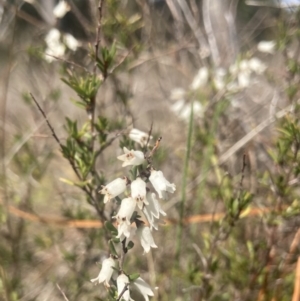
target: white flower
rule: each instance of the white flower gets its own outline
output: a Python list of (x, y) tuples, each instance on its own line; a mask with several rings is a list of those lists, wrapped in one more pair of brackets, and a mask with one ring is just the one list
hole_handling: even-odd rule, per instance
[(148, 204), (147, 200), (146, 199), (146, 183), (139, 177), (131, 183), (131, 194), (132, 198), (136, 201), (139, 208), (140, 209), (142, 209), (144, 204)]
[(157, 246), (154, 241), (150, 228), (146, 226), (140, 226), (137, 230), (137, 232), (136, 233), (139, 238), (141, 242), (141, 244), (144, 250), (144, 252), (148, 253), (149, 252), (151, 247), (153, 248), (157, 248)]
[(160, 215), (166, 216), (166, 214), (162, 209), (157, 198), (156, 197), (155, 193), (147, 193), (147, 197), (148, 205), (144, 206), (143, 211), (150, 225), (150, 229), (155, 228), (157, 231), (157, 220), (159, 219)]
[(266, 69), (267, 68), (266, 66), (262, 61), (255, 57), (251, 58), (248, 62), (249, 68), (254, 72), (258, 74), (259, 74), (263, 73)]
[(147, 296), (154, 296), (154, 294), (150, 286), (140, 277), (133, 282), (133, 284), (143, 296), (146, 301), (149, 301), (149, 297)]
[(64, 41), (68, 48), (73, 51), (76, 51), (79, 44), (77, 40), (78, 39), (76, 39), (70, 34), (65, 34), (64, 37)]
[(148, 204), (147, 208), (149, 208), (150, 212), (158, 219), (160, 214), (163, 214), (161, 215), (166, 216), (166, 214), (162, 209), (157, 198), (155, 193), (148, 193), (147, 196)]
[[(120, 300), (123, 300), (128, 301), (133, 300), (130, 298), (129, 283), (129, 279), (125, 274), (121, 274), (117, 277), (117, 281), (118, 297), (120, 298), (121, 293), (122, 295)], [(123, 292), (125, 287), (126, 287), (126, 291), (124, 292)]]
[(201, 67), (198, 72), (194, 78), (192, 84), (190, 85), (190, 89), (192, 90), (196, 90), (201, 87), (205, 85), (207, 83), (209, 74), (208, 71), (209, 70), (205, 67)]
[(262, 41), (258, 43), (257, 48), (260, 52), (272, 54), (276, 51), (275, 50), (276, 42), (274, 41)]
[(172, 90), (171, 93), (170, 99), (173, 100), (180, 100), (185, 98), (186, 92), (183, 88), (176, 88)]
[(118, 178), (114, 180), (102, 188), (98, 193), (105, 194), (104, 201), (104, 203), (106, 203), (115, 197), (119, 195), (125, 191), (127, 183), (127, 178), (126, 177), (122, 178)]
[(117, 220), (118, 222), (121, 221), (125, 219), (129, 225), (130, 223), (130, 219), (136, 207), (136, 202), (133, 198), (129, 197), (122, 200), (120, 208), (116, 216), (114, 216)]
[(70, 10), (70, 6), (69, 5), (66, 1), (62, 0), (64, 1), (59, 1), (59, 3), (54, 7), (53, 12), (53, 13), (56, 18), (60, 18), (64, 17), (66, 13)]
[(167, 192), (172, 193), (176, 190), (175, 184), (172, 184), (166, 180), (162, 172), (161, 171), (157, 171), (152, 169), (151, 172), (149, 179), (152, 184), (154, 188), (157, 192), (160, 198), (166, 199), (167, 195), (166, 191)]
[(182, 110), (185, 105), (185, 100), (183, 99), (181, 99), (175, 102), (175, 103), (171, 105), (171, 111), (172, 111), (177, 115), (179, 115), (180, 114)]
[(121, 242), (126, 238), (126, 241), (125, 246), (127, 247), (128, 244), (130, 240), (131, 239), (135, 236), (137, 228), (132, 226), (133, 225), (128, 224), (126, 220), (122, 220), (118, 225), (118, 235), (115, 237), (119, 238)]
[(118, 223), (118, 235), (116, 237), (120, 239), (122, 241), (125, 237), (128, 238), (132, 235), (131, 229), (131, 225), (126, 220), (126, 218), (123, 218), (123, 220), (119, 220)]
[(48, 33), (45, 38), (45, 41), (47, 45), (47, 48), (45, 52), (46, 54), (45, 59), (49, 62), (51, 62), (55, 59), (51, 56), (54, 56), (59, 57), (64, 55), (65, 51), (65, 45), (62, 44), (60, 40), (60, 38), (61, 34), (60, 34), (59, 30), (55, 29), (51, 29)]
[(250, 84), (250, 73), (245, 70), (246, 71), (242, 71), (238, 73), (238, 83), (240, 88), (245, 88), (249, 86)]
[(221, 90), (221, 89), (225, 88), (225, 84), (226, 70), (223, 68), (218, 68), (215, 70), (214, 79), (213, 77), (214, 84), (217, 90)]
[(124, 161), (122, 165), (122, 167), (123, 167), (131, 165), (137, 166), (135, 165), (141, 165), (145, 160), (143, 152), (139, 151), (131, 150), (130, 152), (125, 146), (123, 149), (125, 154), (122, 155), (117, 157), (118, 160)]
[[(148, 140), (149, 135), (148, 134), (137, 129), (133, 128), (130, 132), (129, 134), (129, 138), (134, 141), (140, 144), (142, 148), (143, 147), (147, 145), (146, 144)], [(149, 141), (154, 137), (150, 136)]]
[(114, 270), (113, 271), (113, 267), (115, 267), (115, 263), (114, 259), (110, 257), (102, 261), (102, 267), (98, 276), (99, 277), (89, 280), (92, 282), (96, 282), (97, 280), (99, 284), (100, 283), (104, 282), (104, 286), (105, 285), (108, 287), (110, 287), (109, 282)]

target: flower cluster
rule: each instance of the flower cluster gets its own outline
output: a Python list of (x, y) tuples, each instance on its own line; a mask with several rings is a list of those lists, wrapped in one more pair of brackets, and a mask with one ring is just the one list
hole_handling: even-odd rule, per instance
[[(127, 237), (127, 241), (136, 234), (140, 239), (144, 252), (149, 252), (150, 248), (156, 248), (151, 232), (153, 228), (157, 230), (158, 222), (161, 215), (167, 215), (160, 206), (158, 198), (163, 199), (167, 199), (167, 192), (172, 193), (176, 190), (175, 185), (170, 183), (164, 176), (162, 172), (151, 168), (149, 171), (149, 176), (143, 178), (141, 174), (131, 181), (131, 183), (127, 177), (116, 179), (104, 186), (102, 188), (99, 192), (104, 195), (104, 203), (108, 202), (112, 199), (124, 193), (128, 184), (130, 185), (131, 193), (128, 197), (122, 199), (119, 210), (114, 217), (116, 219), (118, 227), (118, 233), (117, 237), (122, 241)], [(129, 150), (124, 146), (124, 154), (116, 157), (123, 162), (122, 166), (139, 166), (146, 162), (146, 160), (143, 152), (136, 150)], [(139, 221), (135, 222), (136, 228), (132, 227), (132, 223), (131, 218), (137, 209), (144, 213), (149, 225), (149, 227)], [(147, 187), (146, 182), (148, 179), (151, 183), (158, 196)]]
[[(147, 157), (142, 151), (136, 150), (130, 150), (125, 147), (123, 148), (124, 154), (116, 157), (123, 162), (122, 167), (134, 166), (134, 177), (130, 180), (128, 177), (118, 178), (103, 186), (99, 193), (104, 194), (104, 203), (108, 203), (115, 198), (121, 199), (120, 206), (117, 212), (113, 217), (116, 221), (117, 227), (114, 234), (116, 240), (120, 242), (125, 253), (127, 253), (127, 248), (131, 239), (136, 236), (139, 240), (145, 254), (149, 252), (151, 248), (157, 248), (152, 235), (153, 229), (158, 230), (159, 218), (166, 215), (159, 202), (159, 199), (167, 200), (168, 193), (174, 193), (176, 189), (175, 184), (169, 182), (164, 176), (162, 172), (153, 168), (151, 162), (151, 158), (159, 144), (158, 142)], [(154, 295), (149, 285), (140, 277), (134, 280), (129, 280), (128, 276), (124, 273), (120, 265), (120, 273), (116, 280), (117, 286), (118, 296), (125, 300), (132, 300), (130, 297), (130, 288), (136, 288), (143, 295), (145, 300), (149, 300), (149, 297)], [(110, 280), (116, 267), (115, 260), (112, 255), (103, 261), (101, 270), (97, 278), (90, 280), (94, 282), (104, 283), (105, 287), (110, 287)], [(129, 137), (143, 147), (147, 146), (148, 142), (153, 137), (134, 128)], [(149, 181), (152, 185), (152, 189), (147, 184)], [(144, 216), (146, 221), (141, 220), (141, 216)]]

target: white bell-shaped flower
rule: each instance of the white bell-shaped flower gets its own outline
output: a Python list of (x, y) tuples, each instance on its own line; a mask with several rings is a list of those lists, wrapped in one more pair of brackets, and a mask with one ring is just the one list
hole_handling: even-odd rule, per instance
[(115, 260), (111, 257), (104, 260), (103, 259), (102, 267), (98, 276), (99, 277), (89, 280), (92, 282), (96, 282), (97, 280), (99, 284), (100, 283), (104, 282), (104, 285), (108, 287), (110, 287), (109, 282), (113, 273), (114, 270), (113, 269), (115, 266)]
[(133, 128), (130, 132), (129, 134), (129, 138), (134, 141), (140, 144), (142, 148), (143, 147), (146, 146), (148, 140), (150, 141), (153, 137), (151, 135), (149, 139), (148, 139), (149, 135), (146, 133), (137, 129)]
[(115, 217), (116, 218), (118, 222), (124, 219), (124, 217), (129, 224), (130, 224), (130, 219), (134, 211), (135, 211), (136, 205), (137, 204), (135, 200), (131, 197), (130, 197), (122, 200), (120, 208), (118, 212)]
[(150, 286), (140, 277), (133, 281), (134, 288), (136, 288), (143, 296), (146, 301), (149, 301), (149, 296), (154, 296), (154, 294)]
[[(130, 298), (129, 284), (130, 282), (128, 277), (124, 274), (120, 274), (117, 278), (117, 284), (118, 294), (118, 298), (121, 300), (129, 301), (134, 300)], [(124, 290), (126, 286), (126, 290), (124, 292)], [(120, 295), (122, 294), (122, 296)], [(121, 299), (120, 297), (121, 296)]]
[(173, 193), (176, 189), (176, 187), (174, 183), (172, 184), (168, 181), (165, 178), (162, 172), (161, 171), (157, 171), (153, 169), (152, 168), (151, 173), (149, 179), (154, 188), (157, 192), (160, 198), (166, 199), (167, 197), (167, 193), (165, 192)]
[(150, 229), (155, 228), (157, 231), (158, 221), (160, 214), (166, 217), (166, 214), (162, 209), (157, 198), (155, 193), (151, 193), (149, 192), (146, 197), (148, 202), (148, 204), (147, 205), (143, 207), (143, 212), (145, 215), (150, 225)]
[(139, 151), (132, 150), (130, 151), (125, 147), (122, 149), (124, 150), (124, 154), (116, 158), (122, 161), (124, 161), (122, 167), (128, 166), (131, 165), (138, 166), (136, 165), (141, 165), (145, 160), (143, 152)]
[(117, 238), (119, 238), (121, 242), (126, 238), (126, 241), (125, 246), (127, 247), (128, 244), (131, 239), (135, 236), (137, 228), (132, 226), (134, 225), (133, 224), (129, 225), (126, 221), (124, 221), (118, 224), (118, 233)]
[(144, 252), (148, 253), (149, 252), (151, 247), (153, 248), (157, 248), (157, 246), (154, 241), (150, 228), (146, 226), (139, 226), (136, 233), (139, 238), (141, 242), (141, 244), (144, 250)]
[(131, 236), (131, 225), (126, 220), (126, 218), (122, 219), (124, 220), (118, 221), (118, 235), (115, 237), (120, 238), (121, 242), (125, 237), (128, 238)]
[(144, 205), (145, 204), (143, 203), (148, 204), (148, 202), (146, 198), (146, 184), (139, 176), (136, 180), (132, 181), (131, 186), (131, 194), (132, 198), (136, 201), (139, 208), (140, 209), (142, 209)]
[(99, 192), (100, 193), (105, 195), (104, 199), (104, 203), (106, 203), (110, 201), (110, 200), (124, 192), (126, 188), (127, 182), (127, 178), (125, 177), (123, 178), (118, 178), (114, 180), (102, 188)]
[(129, 239), (131, 235), (131, 226), (125, 219), (122, 221), (118, 222), (118, 235), (116, 237), (123, 241), (125, 237), (126, 238)]

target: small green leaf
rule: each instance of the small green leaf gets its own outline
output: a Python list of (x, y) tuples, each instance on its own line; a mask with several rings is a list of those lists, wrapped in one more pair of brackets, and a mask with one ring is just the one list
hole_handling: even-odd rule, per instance
[(134, 281), (140, 277), (140, 274), (139, 273), (135, 273), (128, 276), (128, 277), (130, 281), (130, 282)]
[(106, 221), (105, 224), (105, 228), (109, 231), (114, 235), (117, 235), (118, 233), (118, 231), (110, 221)]
[(129, 250), (133, 248), (134, 247), (134, 243), (131, 241), (130, 240), (127, 246), (128, 251)]
[(111, 254), (116, 255), (114, 256), (118, 256), (117, 252), (116, 252), (114, 244), (112, 240), (109, 240), (109, 246)]

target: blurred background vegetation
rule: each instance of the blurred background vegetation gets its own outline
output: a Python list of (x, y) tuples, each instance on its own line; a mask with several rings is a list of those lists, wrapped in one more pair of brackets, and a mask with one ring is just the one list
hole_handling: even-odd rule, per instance
[[(1, 79), (0, 136), (1, 167), (0, 180), (0, 300), (109, 300), (103, 285), (94, 286), (89, 282), (100, 272), (96, 262), (101, 262), (110, 252), (107, 243), (110, 234), (102, 225), (105, 220), (110, 220), (116, 210), (115, 204), (103, 205), (102, 198), (97, 192), (102, 185), (125, 174), (115, 158), (122, 153), (120, 146), (139, 147), (127, 138), (132, 127), (148, 132), (153, 124), (152, 135), (163, 139), (154, 159), (155, 167), (162, 170), (169, 181), (176, 184), (178, 190), (162, 206), (167, 213), (166, 224), (152, 234), (159, 248), (143, 256), (140, 244), (135, 244), (125, 262), (126, 271), (139, 273), (155, 290), (154, 300), (300, 300), (299, 221), (300, 126), (299, 122), (300, 72), (300, 16), (298, 6), (288, 6), (286, 1), (202, 0), (103, 0), (101, 28), (97, 25), (99, 19), (98, 0), (67, 0), (64, 13), (57, 9), (58, 0), (1, 0), (0, 48)], [(50, 122), (61, 145), (55, 139), (33, 98), (37, 101)], [(99, 57), (95, 56), (95, 43), (100, 32)], [(134, 300), (143, 300), (140, 295), (131, 294)]]

